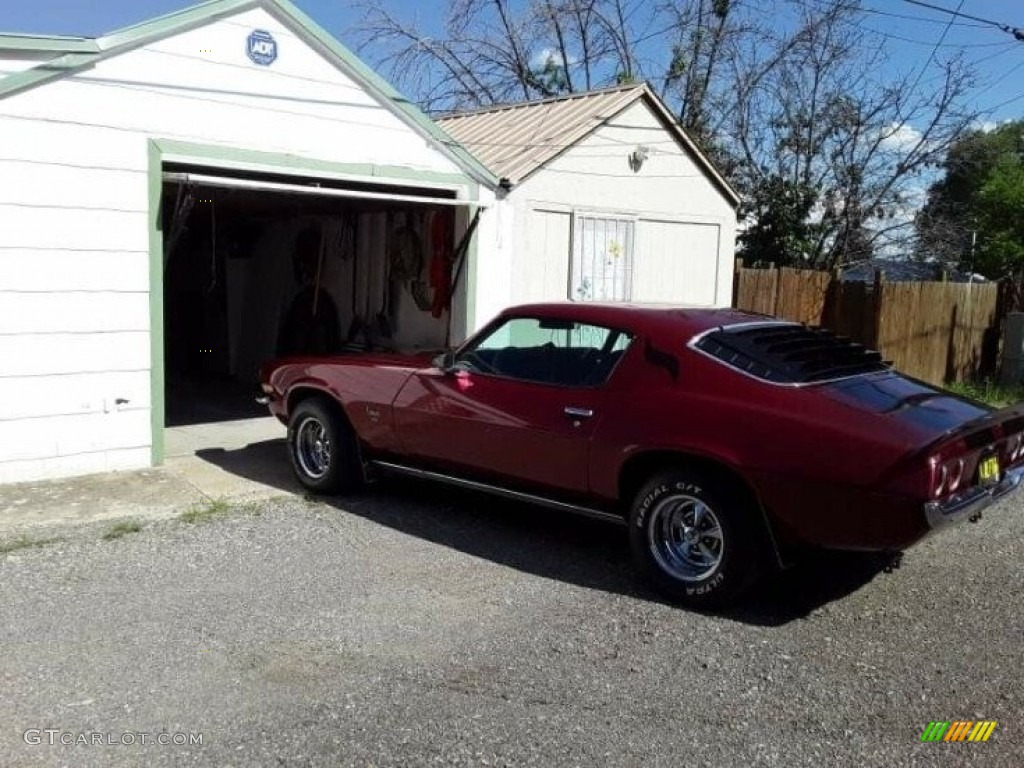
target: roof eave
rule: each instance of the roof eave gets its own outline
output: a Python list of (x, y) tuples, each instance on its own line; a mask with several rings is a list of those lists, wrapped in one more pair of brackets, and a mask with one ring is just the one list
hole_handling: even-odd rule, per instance
[(450, 158), (478, 182), (493, 191), (499, 187), (500, 179), (480, 162), (464, 147), (453, 139), (418, 107), (398, 91), (386, 80), (351, 52), (289, 0), (268, 0), (270, 12), (276, 8), (289, 17), (343, 64), (347, 74), (373, 92), (377, 93), (387, 107), (401, 119), (426, 135), (434, 148)]
[(643, 88), (643, 96), (656, 110), (678, 138), (696, 158), (710, 178), (730, 200), (735, 209), (742, 203), (742, 199), (737, 191), (679, 124), (678, 120), (671, 113), (659, 97), (645, 84)]
[[(343, 71), (379, 98), (381, 104), (405, 123), (425, 136), (432, 146), (457, 164), (468, 177), (492, 190), (498, 189), (500, 180), (460, 144), (454, 141), (415, 105), (403, 96), (289, 0), (213, 0), (107, 34), (95, 40), (79, 40), (74, 38), (65, 40), (74, 50), (52, 49), (63, 54), (32, 69), (10, 75), (0, 81), (0, 98), (28, 90), (88, 68), (103, 60), (142, 46), (158, 39), (189, 31), (225, 17), (259, 7), (298, 29), (309, 42), (328, 54)], [(62, 38), (38, 38), (53, 41)]]
[(607, 94), (619, 91), (628, 92), (630, 97), (618, 105), (617, 110), (599, 123), (585, 126), (565, 136), (565, 145), (523, 172), (513, 175), (510, 180), (514, 186), (520, 186), (569, 151), (579, 142), (642, 99), (653, 109), (663, 124), (690, 155), (708, 179), (730, 203), (735, 210), (742, 202), (740, 195), (706, 155), (688, 135), (662, 101), (651, 89), (646, 82), (628, 86), (617, 86), (571, 96), (525, 103), (473, 110), (465, 113), (454, 113), (445, 117), (442, 121), (456, 122), (461, 118), (490, 113), (538, 106), (543, 104), (596, 94)]
[(94, 39), (74, 37), (9, 34), (0, 33), (0, 50), (34, 53), (93, 53), (98, 52), (98, 45)]

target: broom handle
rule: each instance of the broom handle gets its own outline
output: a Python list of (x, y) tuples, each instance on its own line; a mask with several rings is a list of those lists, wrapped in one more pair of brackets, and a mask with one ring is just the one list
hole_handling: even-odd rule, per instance
[(321, 223), (321, 239), (318, 263), (315, 281), (315, 290), (312, 311), (313, 318), (317, 315), (323, 265), (324, 261), (326, 242), (325, 228), (323, 223)]

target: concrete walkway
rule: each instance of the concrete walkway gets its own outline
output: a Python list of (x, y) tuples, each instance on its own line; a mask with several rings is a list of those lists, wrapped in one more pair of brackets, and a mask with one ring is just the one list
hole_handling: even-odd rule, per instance
[(29, 528), (127, 518), (156, 519), (174, 516), (193, 507), (215, 500), (243, 503), (296, 493), (300, 490), (292, 475), (285, 447), (285, 428), (270, 417), (215, 424), (207, 424), (168, 429), (166, 438), (167, 456), (164, 466), (146, 470), (112, 473), (60, 480), (42, 481), (0, 486), (0, 534)]

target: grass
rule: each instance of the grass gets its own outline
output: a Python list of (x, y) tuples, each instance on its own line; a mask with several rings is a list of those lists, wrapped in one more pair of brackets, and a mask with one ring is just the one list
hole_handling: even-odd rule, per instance
[(59, 538), (34, 539), (27, 536), (22, 536), (20, 538), (5, 542), (0, 542), (0, 555), (6, 555), (16, 551), (27, 549), (43, 547), (63, 540)]
[(112, 527), (101, 537), (105, 540), (116, 540), (128, 534), (141, 532), (142, 528), (141, 524), (133, 520), (119, 522)]
[(1007, 386), (1001, 385), (989, 379), (985, 380), (955, 383), (951, 383), (946, 385), (949, 390), (966, 397), (983, 402), (994, 407), (1004, 407), (1024, 400), (1024, 385), (1019, 384)]
[(217, 499), (210, 499), (200, 504), (194, 506), (180, 515), (178, 520), (190, 524), (199, 524), (207, 522), (230, 511), (230, 506), (226, 500), (219, 498)]

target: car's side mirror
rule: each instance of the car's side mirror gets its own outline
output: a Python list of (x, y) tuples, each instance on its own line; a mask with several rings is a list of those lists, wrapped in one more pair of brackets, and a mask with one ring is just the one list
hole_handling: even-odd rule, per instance
[(455, 355), (454, 351), (449, 350), (440, 355), (436, 356), (432, 361), (432, 365), (440, 369), (443, 373), (448, 374), (453, 371), (455, 363)]

